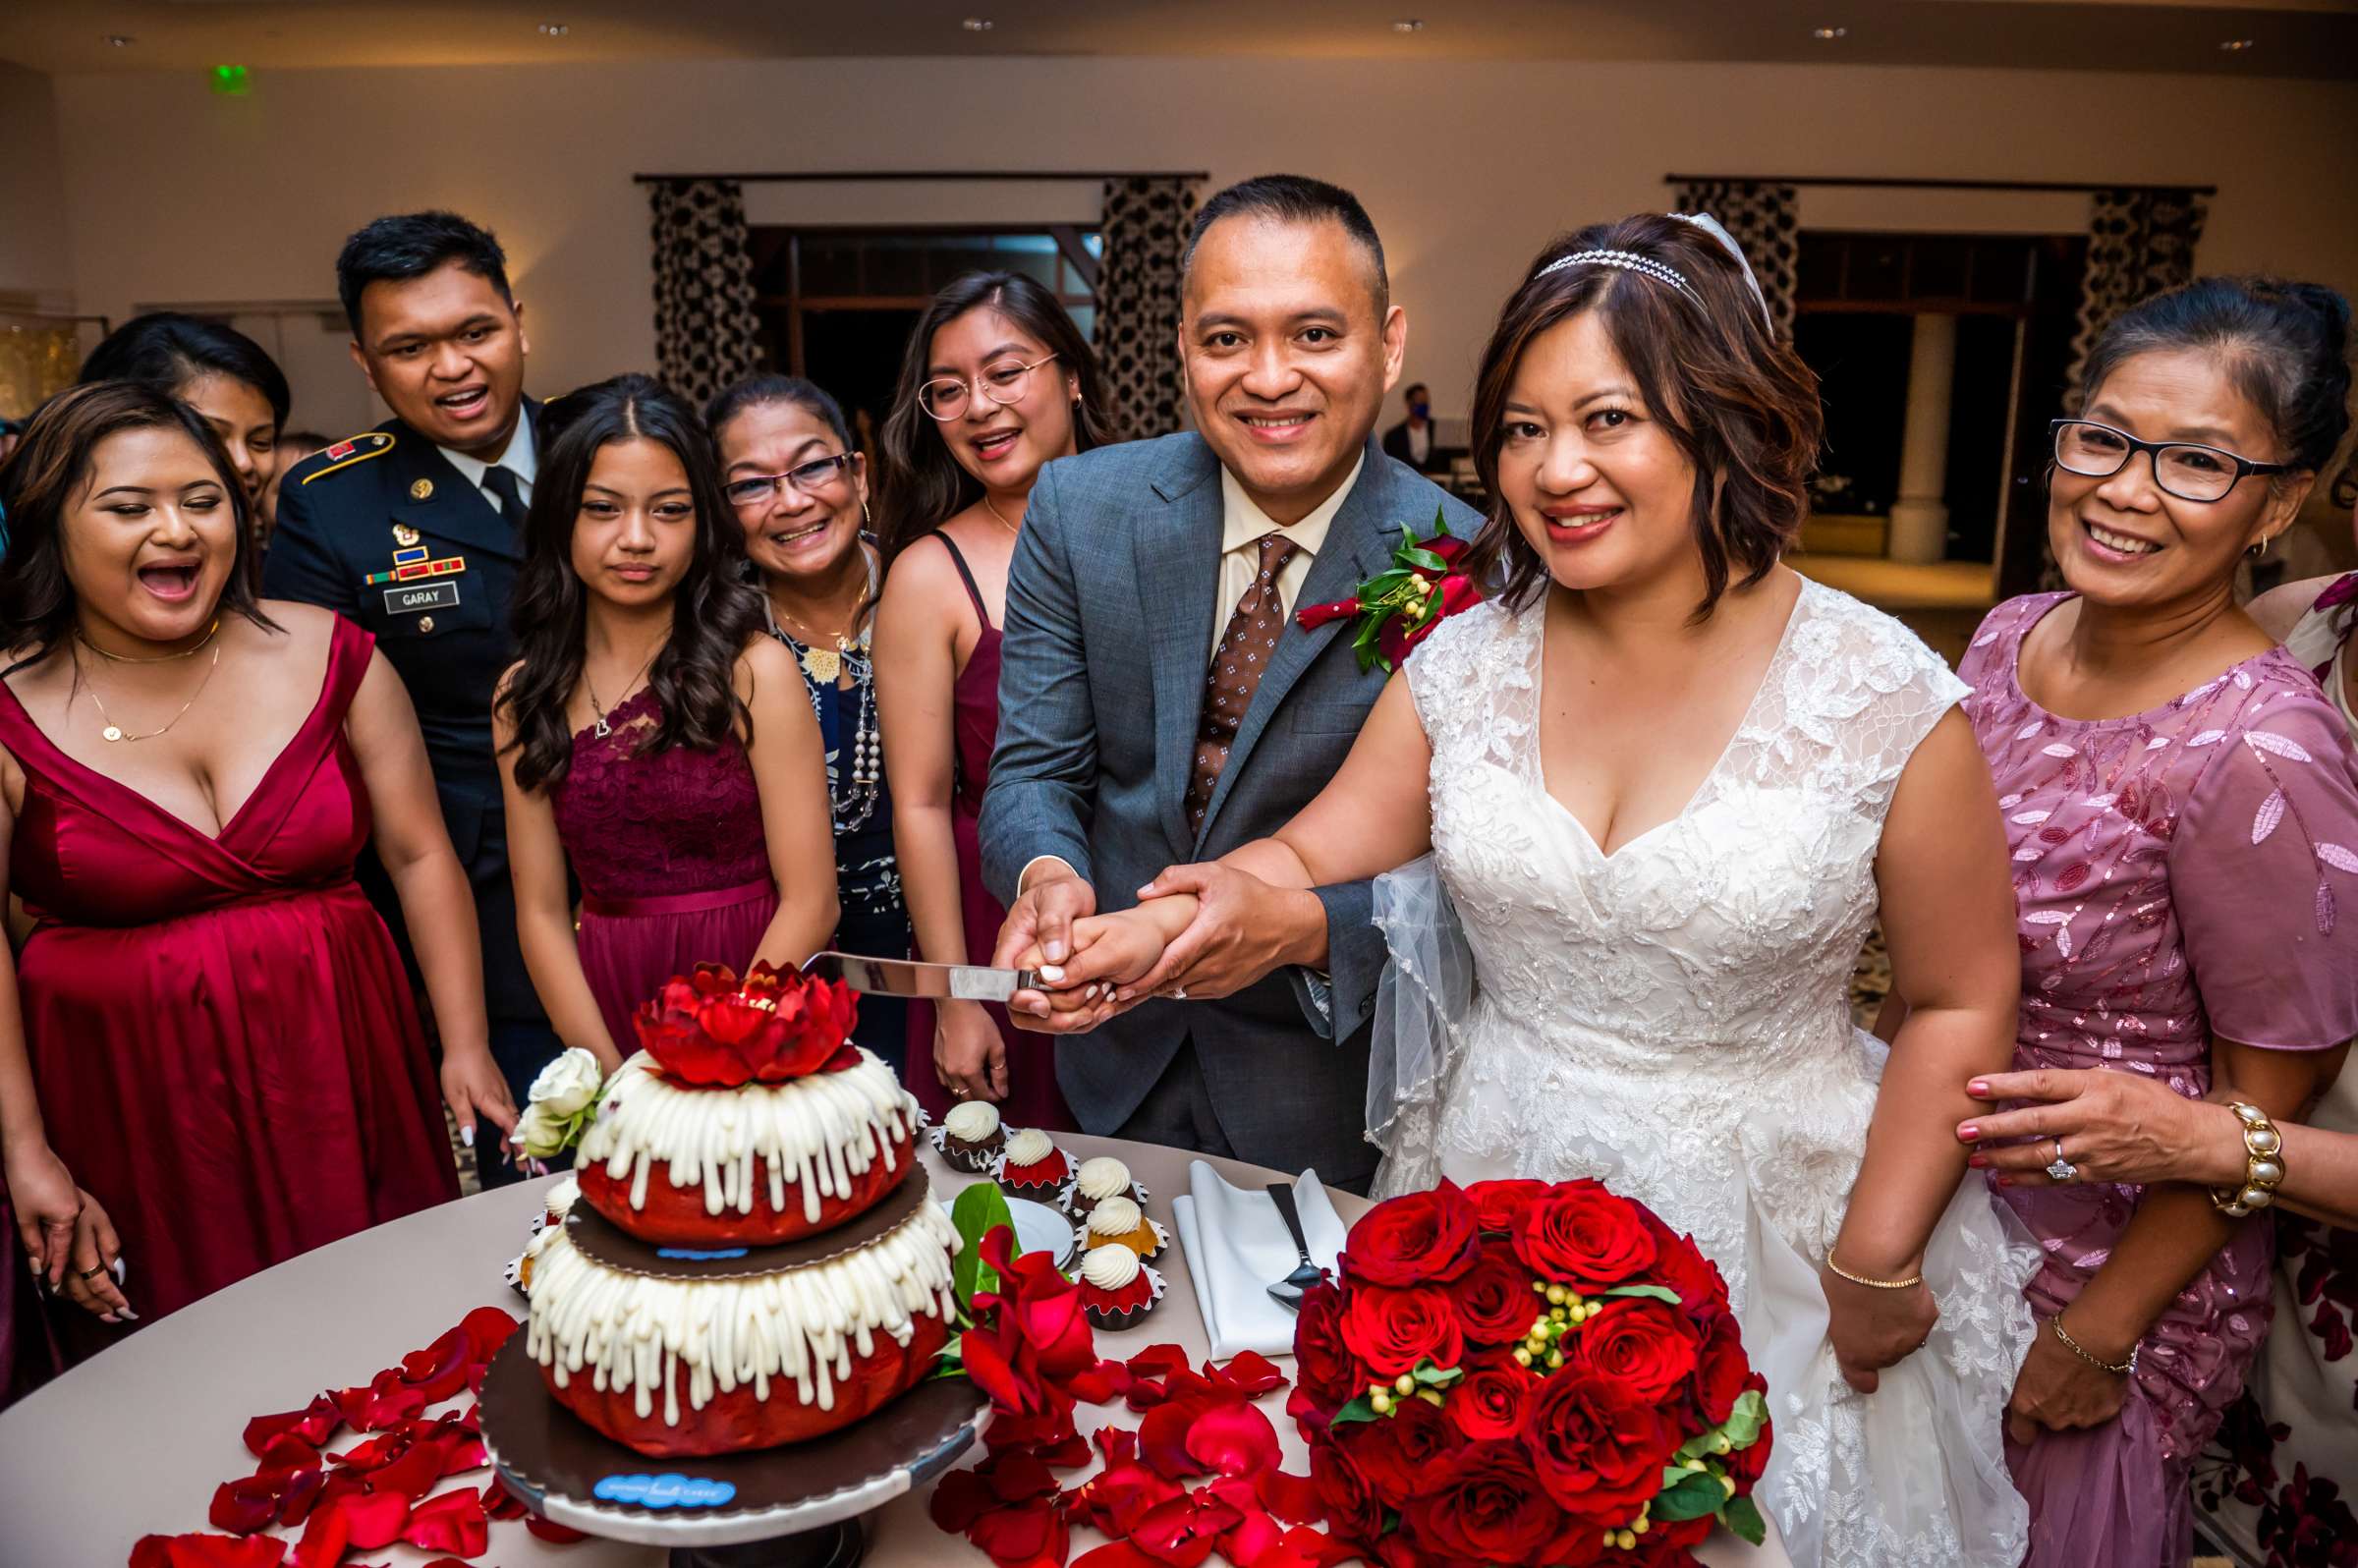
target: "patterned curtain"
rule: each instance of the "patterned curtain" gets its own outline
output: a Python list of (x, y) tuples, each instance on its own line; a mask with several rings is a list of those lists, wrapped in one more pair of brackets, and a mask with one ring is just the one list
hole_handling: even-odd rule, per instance
[(1793, 185), (1739, 181), (1703, 180), (1682, 182), (1675, 189), (1675, 211), (1709, 213), (1727, 229), (1742, 248), (1759, 282), (1779, 335), (1790, 341), (1795, 310), (1798, 252), (1798, 196)]
[(1178, 345), (1180, 317), (1180, 258), (1197, 207), (1196, 182), (1182, 178), (1133, 177), (1106, 181), (1100, 224), (1103, 245), (1094, 344), (1123, 433), (1132, 439), (1158, 436), (1182, 429), (1183, 411)]
[(761, 365), (760, 321), (756, 306), (742, 187), (733, 180), (659, 181), (650, 186), (655, 330), (660, 376), (671, 388), (700, 406), (732, 382)]
[(2105, 327), (2126, 309), (2154, 294), (2192, 280), (2195, 252), (2207, 218), (2207, 202), (2191, 190), (2101, 190), (2092, 193), (2087, 262), (2063, 406), (2077, 409), (2083, 365)]

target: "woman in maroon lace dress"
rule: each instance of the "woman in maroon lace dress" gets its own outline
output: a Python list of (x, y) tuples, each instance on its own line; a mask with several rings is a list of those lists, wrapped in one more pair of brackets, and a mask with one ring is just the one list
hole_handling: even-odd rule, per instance
[[(977, 824), (997, 728), (1000, 630), (1010, 562), (1033, 483), (1044, 463), (1113, 439), (1089, 344), (1051, 293), (1021, 273), (976, 272), (955, 280), (937, 294), (912, 333), (881, 444), (883, 544), (888, 574), (873, 637), (876, 691), (903, 887), (920, 955), (931, 962), (987, 964), (1004, 913), (982, 883)], [(996, 1004), (914, 1005), (907, 1082), (931, 1114), (967, 1097), (998, 1101), (1014, 1126), (1067, 1129), (1076, 1126), (1055, 1084), (1052, 1036), (1016, 1031)]]
[[(709, 439), (686, 403), (649, 378), (631, 374), (585, 389), (551, 406), (540, 482), (535, 486), (514, 609), (523, 657), (505, 675), (494, 708), (523, 953), (553, 1026), (568, 1045), (593, 1050), (609, 1073), (636, 1044), (631, 1015), (672, 976), (708, 961), (743, 972), (758, 959), (787, 969), (820, 949), (837, 922), (834, 862), (820, 736), (789, 655), (762, 632), (759, 601), (739, 577), (735, 528)], [(568, 890), (568, 865), (581, 889), (578, 925)]]
[[(52, 1292), (87, 1312), (54, 1315), (70, 1355), (107, 1342), (97, 1324), (155, 1317), (303, 1251), (457, 1195), (441, 1111), (509, 1124), (514, 1110), (488, 1050), (473, 904), (435, 805), (423, 748), (404, 688), (356, 626), (306, 605), (255, 602), (248, 586), (245, 490), (217, 439), (193, 410), (148, 387), (113, 382), (75, 389), (43, 409), (0, 485), (14, 539), (0, 575), (0, 620), (16, 638), (0, 687), (0, 857), (37, 924), (14, 967), (0, 963), (0, 1146), (21, 1238)], [(396, 947), (352, 876), (355, 855), (372, 842), (404, 903), (445, 1050), (439, 1092)]]

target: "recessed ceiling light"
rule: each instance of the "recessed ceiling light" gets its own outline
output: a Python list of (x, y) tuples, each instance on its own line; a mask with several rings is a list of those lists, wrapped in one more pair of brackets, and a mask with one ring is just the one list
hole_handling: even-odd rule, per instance
[(2225, 52), (2242, 52), (2254, 48), (2257, 40), (2250, 38), (2223, 40), (2218, 47)]
[(135, 42), (135, 38), (131, 35), (116, 33), (105, 34), (105, 42), (114, 48), (125, 48), (130, 46)]
[(567, 36), (570, 31), (569, 25), (558, 23), (541, 23), (537, 30), (543, 35), (554, 38)]
[(1426, 23), (1420, 19), (1404, 19), (1395, 21), (1390, 25), (1393, 31), (1406, 34), (1418, 32), (1425, 28)]
[(1847, 27), (1819, 27), (1812, 29), (1812, 37), (1820, 41), (1835, 41), (1847, 36)]
[(962, 26), (965, 30), (978, 33), (991, 30), (995, 25), (991, 19), (980, 17), (971, 17), (964, 19)]

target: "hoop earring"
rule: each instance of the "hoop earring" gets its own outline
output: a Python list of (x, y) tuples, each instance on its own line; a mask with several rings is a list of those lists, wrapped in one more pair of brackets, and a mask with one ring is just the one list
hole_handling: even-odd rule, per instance
[(2274, 535), (2267, 535), (2255, 544), (2247, 548), (2246, 554), (2254, 559), (2265, 558)]
[(870, 510), (869, 503), (864, 494), (861, 500), (864, 532), (872, 532), (872, 515)]

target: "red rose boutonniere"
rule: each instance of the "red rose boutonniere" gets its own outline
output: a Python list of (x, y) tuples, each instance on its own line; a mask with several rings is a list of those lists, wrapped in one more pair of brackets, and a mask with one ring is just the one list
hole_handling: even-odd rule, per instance
[(1301, 608), (1295, 618), (1306, 631), (1339, 620), (1358, 617), (1354, 646), (1362, 671), (1379, 663), (1388, 674), (1447, 617), (1481, 602), (1484, 596), (1478, 584), (1459, 569), (1470, 543), (1450, 533), (1442, 513), (1436, 509), (1434, 533), (1421, 541), (1406, 525), (1391, 569), (1362, 584), (1353, 598)]

